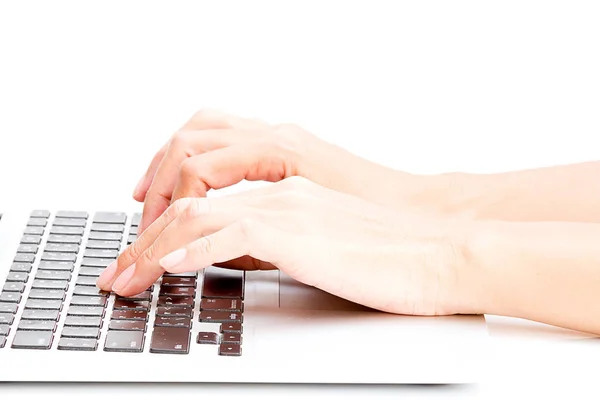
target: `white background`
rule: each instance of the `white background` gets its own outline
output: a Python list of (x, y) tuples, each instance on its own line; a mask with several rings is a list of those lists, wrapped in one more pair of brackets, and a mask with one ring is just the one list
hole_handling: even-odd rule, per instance
[[(0, 208), (61, 207), (95, 204), (105, 207), (131, 204), (130, 193), (156, 149), (198, 109), (209, 107), (275, 122), (294, 122), (369, 159), (414, 173), (461, 171), (485, 173), (599, 159), (600, 109), (600, 5), (596, 2), (568, 1), (410, 1), (192, 1), (104, 1), (95, 2), (73, 1), (0, 1)], [(64, 385), (0, 386), (0, 395), (30, 392), (46, 396), (99, 398), (108, 393), (124, 392), (150, 399), (162, 392), (195, 399), (213, 392), (217, 398), (254, 396), (280, 398), (283, 394), (327, 399), (407, 395), (424, 397), (518, 396), (577, 392), (579, 397), (599, 392), (594, 373), (600, 351), (597, 340), (544, 325), (493, 317), (489, 321), (494, 344), (490, 350), (492, 368), (485, 382), (470, 386), (428, 388), (311, 386), (119, 385), (114, 386)]]

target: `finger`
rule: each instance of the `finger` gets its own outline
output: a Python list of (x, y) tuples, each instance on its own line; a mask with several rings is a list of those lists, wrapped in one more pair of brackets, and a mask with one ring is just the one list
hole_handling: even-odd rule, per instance
[(137, 202), (143, 202), (146, 196), (146, 194), (149, 188), (156, 171), (165, 154), (169, 145), (165, 144), (156, 154), (152, 160), (145, 174), (140, 180), (136, 186), (134, 190), (133, 197)]
[(120, 254), (117, 260), (107, 267), (99, 277), (97, 281), (97, 286), (103, 290), (111, 292), (114, 281), (120, 276), (122, 272), (134, 263), (156, 239), (165, 228), (176, 218), (183, 212), (192, 201), (192, 199), (182, 199), (169, 208), (161, 217), (153, 222), (135, 241)]
[(233, 129), (223, 129), (221, 130), (187, 131), (182, 131), (173, 137), (166, 152), (155, 173), (149, 188), (146, 194), (142, 218), (139, 229), (140, 233), (165, 210), (171, 202), (171, 197), (175, 186), (175, 182), (181, 163), (190, 156), (233, 145), (233, 144), (246, 142), (262, 135), (262, 131), (256, 131)]

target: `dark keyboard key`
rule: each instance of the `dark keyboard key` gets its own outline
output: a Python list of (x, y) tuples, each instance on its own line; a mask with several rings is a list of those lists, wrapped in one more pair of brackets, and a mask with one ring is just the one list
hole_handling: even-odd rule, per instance
[(100, 267), (93, 267), (81, 266), (79, 270), (79, 276), (86, 276), (99, 277), (101, 274), (105, 269), (106, 268)]
[(103, 317), (106, 310), (102, 307), (97, 307), (75, 306), (70, 306), (67, 313), (68, 316), (88, 316)]
[(134, 301), (139, 300), (146, 301), (150, 301), (152, 296), (150, 291), (145, 291), (138, 294), (131, 296), (127, 297), (117, 296), (117, 299), (121, 299), (127, 301)]
[[(11, 313), (0, 313), (0, 328), (5, 327), (12, 324), (14, 320), (14, 315)], [(9, 333), (6, 333), (6, 337), (8, 334)], [(1, 332), (0, 335), (2, 334)]]
[(20, 243), (25, 244), (32, 244), (39, 245), (41, 242), (41, 236), (35, 235), (23, 235), (21, 239)]
[(64, 301), (65, 297), (65, 291), (61, 290), (53, 289), (31, 289), (29, 292), (28, 299), (57, 300)]
[(42, 270), (65, 271), (72, 272), (74, 268), (74, 263), (66, 261), (41, 261), (37, 269)]
[(137, 227), (141, 221), (142, 214), (140, 213), (134, 213), (132, 217), (131, 224), (132, 226), (136, 226)]
[(34, 279), (33, 283), (32, 288), (39, 289), (60, 289), (65, 291), (68, 290), (68, 281), (62, 280), (35, 279)]
[(89, 249), (96, 249), (115, 250), (119, 250), (121, 245), (120, 241), (98, 240), (88, 240), (86, 244), (86, 248)]
[(7, 292), (14, 292), (23, 293), (23, 292), (25, 288), (25, 283), (21, 282), (6, 282), (3, 287), (2, 291)]
[(90, 258), (84, 257), (81, 263), (82, 266), (97, 267), (106, 267), (111, 264), (114, 260), (115, 259), (94, 258)]
[(146, 321), (136, 320), (114, 320), (114, 319), (110, 321), (109, 330), (129, 330), (146, 331)]
[(93, 223), (91, 227), (91, 231), (98, 232), (114, 232), (123, 233), (124, 231), (124, 225), (118, 224), (109, 224)]
[(114, 320), (139, 320), (146, 321), (148, 318), (148, 311), (140, 309), (118, 309), (113, 311), (111, 317)]
[(211, 332), (199, 332), (197, 336), (197, 343), (200, 344), (219, 344), (219, 336), (217, 333)]
[(14, 262), (21, 263), (32, 263), (35, 261), (35, 257), (37, 257), (33, 254), (21, 253), (17, 253), (14, 258)]
[(224, 333), (222, 337), (222, 343), (233, 344), (241, 344), (242, 342), (242, 338), (241, 333), (237, 332), (230, 332), (228, 333)]
[(69, 281), (71, 278), (71, 272), (67, 271), (40, 270), (38, 270), (35, 277), (36, 279), (51, 280), (58, 280)]
[(43, 235), (45, 230), (44, 227), (30, 226), (29, 226), (25, 228), (23, 233), (26, 235)]
[(93, 249), (86, 249), (84, 252), (84, 257), (95, 258), (113, 258), (113, 259), (118, 257), (119, 253), (117, 250)]
[(18, 308), (18, 304), (12, 303), (0, 303), (0, 312), (5, 313), (10, 313), (14, 314), (17, 312)]
[(70, 218), (83, 219), (87, 219), (89, 215), (88, 214), (87, 212), (83, 211), (59, 211), (55, 214), (57, 218)]
[(53, 226), (58, 226), (77, 227), (85, 227), (87, 223), (85, 219), (63, 218), (55, 218), (53, 222)]
[(80, 245), (82, 240), (81, 236), (66, 235), (54, 234), (50, 234), (47, 241), (48, 243), (67, 244), (75, 244)]
[(49, 218), (51, 214), (50, 211), (46, 210), (33, 210), (30, 215), (30, 217), (39, 218)]
[(66, 350), (89, 351), (95, 351), (97, 348), (97, 339), (73, 338), (62, 337), (59, 341), (57, 346), (58, 350)]
[(59, 235), (68, 235), (83, 236), (84, 232), (84, 228), (78, 227), (66, 227), (58, 226), (54, 227), (54, 225), (50, 230), (50, 234)]
[(193, 308), (194, 304), (194, 299), (191, 297), (183, 297), (163, 296), (159, 296), (157, 306), (183, 307), (188, 308)]
[(73, 253), (77, 254), (79, 251), (79, 245), (74, 243), (47, 243), (45, 247), (45, 251), (47, 251), (59, 253)]
[(57, 324), (56, 321), (50, 320), (21, 320), (18, 326), (18, 330), (22, 330), (45, 331), (50, 331), (55, 332)]
[(243, 318), (241, 313), (237, 312), (208, 311), (200, 311), (200, 321), (203, 322), (228, 323), (226, 322), (242, 322)]
[(73, 293), (74, 295), (83, 296), (93, 296), (106, 298), (109, 294), (109, 292), (107, 292), (103, 291), (95, 286), (83, 286), (78, 283), (75, 287)]
[(9, 272), (6, 278), (7, 283), (8, 282), (19, 282), (26, 283), (28, 280), (28, 274), (23, 272)]
[(195, 288), (197, 284), (196, 278), (175, 277), (163, 276), (161, 284), (162, 287), (191, 287)]
[(100, 335), (100, 329), (96, 328), (88, 327), (72, 327), (66, 326), (68, 327), (64, 327), (61, 333), (61, 337), (80, 338), (88, 338), (99, 339)]
[(185, 354), (189, 353), (189, 349), (191, 333), (186, 329), (182, 329), (170, 327), (154, 327), (152, 334), (150, 349), (151, 353)]
[(63, 253), (47, 252), (45, 251), (42, 255), (41, 260), (48, 261), (62, 261), (75, 262), (77, 258), (77, 254), (69, 253)]
[(67, 316), (64, 324), (65, 326), (84, 327), (91, 327), (102, 328), (102, 317), (77, 316)]
[(44, 310), (62, 310), (62, 300), (47, 300), (35, 299), (29, 298), (25, 305), (25, 309)]
[(32, 217), (28, 220), (27, 225), (27, 226), (44, 227), (47, 225), (47, 220), (46, 218), (42, 218)]
[(167, 326), (174, 327), (191, 329), (192, 323), (191, 318), (187, 317), (180, 317), (164, 316), (162, 317), (158, 317), (155, 319), (154, 326)]
[(197, 278), (198, 273), (194, 271), (190, 272), (174, 273), (164, 273), (163, 276), (166, 277), (171, 277), (190, 278)]
[(238, 299), (221, 299), (205, 298), (201, 300), (200, 307), (201, 310), (231, 311), (236, 311), (240, 312), (243, 311), (243, 302)]
[(71, 297), (71, 305), (81, 306), (96, 307), (104, 307), (107, 301), (107, 297), (103, 297), (81, 296), (76, 295)]
[(24, 319), (31, 320), (49, 320), (58, 321), (60, 314), (59, 310), (29, 310), (25, 309), (22, 314), (21, 319), (26, 320)]
[(159, 295), (171, 296), (176, 297), (184, 296), (185, 297), (191, 297), (195, 296), (195, 288), (193, 287), (171, 287), (165, 286), (167, 287), (161, 287), (160, 290)]
[(0, 336), (0, 349), (5, 347), (6, 341), (6, 336)]
[(13, 303), (19, 303), (21, 299), (22, 295), (20, 293), (14, 292), (5, 292), (3, 291), (0, 295), (0, 302)]
[(238, 344), (230, 344), (222, 343), (219, 347), (219, 355), (224, 356), (241, 356), (241, 346)]
[(18, 253), (22, 253), (37, 254), (39, 247), (38, 245), (28, 244), (20, 244), (17, 250)]
[(144, 331), (118, 331), (114, 330), (107, 333), (104, 348), (105, 351), (123, 352), (142, 352), (144, 343)]
[(25, 272), (27, 273), (31, 272), (32, 266), (32, 264), (26, 263), (12, 263), (10, 271), (13, 272)]
[(133, 301), (120, 299), (116, 299), (114, 303), (114, 308), (115, 310), (122, 309), (139, 309), (148, 310), (151, 304), (147, 301)]
[(15, 335), (11, 347), (15, 349), (50, 349), (53, 341), (53, 331), (24, 331), (18, 330)]
[(79, 276), (77, 279), (76, 283), (77, 285), (86, 286), (96, 286), (97, 278), (98, 277), (92, 276)]
[(225, 322), (227, 323), (222, 323), (220, 327), (220, 331), (221, 333), (234, 332), (238, 332), (242, 333), (243, 331), (243, 327), (241, 322)]
[(98, 232), (92, 231), (91, 233), (90, 231), (89, 239), (93, 240), (114, 241), (121, 241), (122, 239), (122, 234), (117, 232)]
[(161, 306), (156, 309), (156, 317), (164, 316), (189, 317), (191, 318), (193, 313), (193, 308), (169, 307), (165, 307)]
[(93, 222), (97, 223), (112, 224), (126, 224), (127, 214), (120, 212), (98, 212), (94, 215)]

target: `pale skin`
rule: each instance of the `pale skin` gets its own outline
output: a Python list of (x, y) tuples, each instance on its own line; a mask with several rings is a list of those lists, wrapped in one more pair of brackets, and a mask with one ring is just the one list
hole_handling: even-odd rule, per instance
[[(140, 237), (98, 279), (98, 287), (126, 296), (142, 292), (165, 272), (197, 271), (210, 265), (247, 269), (280, 269), (299, 281), (347, 299), (386, 312), (417, 315), (489, 314), (519, 317), (600, 335), (600, 161), (488, 175), (452, 173), (433, 176), (418, 176), (387, 168), (356, 156), (293, 125), (274, 125), (208, 110), (197, 113), (160, 149), (134, 191), (134, 199), (144, 203)], [(242, 180), (269, 181), (274, 185), (226, 196), (206, 197), (207, 191), (234, 185)]]

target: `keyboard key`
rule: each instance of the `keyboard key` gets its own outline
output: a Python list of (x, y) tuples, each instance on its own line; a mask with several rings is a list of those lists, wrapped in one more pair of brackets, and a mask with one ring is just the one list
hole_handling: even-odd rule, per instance
[(18, 304), (12, 303), (0, 303), (0, 312), (5, 313), (10, 313), (14, 314), (17, 312), (18, 308)]
[(131, 330), (146, 331), (146, 322), (139, 320), (111, 320), (109, 326), (109, 330)]
[(237, 332), (229, 332), (231, 333), (227, 333), (223, 334), (222, 339), (222, 343), (233, 344), (241, 344), (242, 340), (241, 333)]
[(82, 296), (94, 296), (106, 298), (109, 294), (109, 292), (106, 292), (101, 290), (95, 286), (83, 286), (78, 284), (75, 286), (73, 294), (75, 295)]
[(44, 227), (30, 226), (29, 226), (25, 228), (23, 233), (26, 235), (43, 235), (45, 230)]
[(70, 306), (67, 315), (70, 316), (88, 316), (103, 317), (106, 310), (102, 307), (97, 307), (75, 306)]
[(129, 235), (133, 236), (133, 235), (137, 236), (138, 232), (138, 227), (136, 226), (132, 226), (129, 231)]
[(28, 220), (27, 225), (27, 226), (44, 227), (47, 225), (47, 219), (45, 218), (40, 218), (32, 217)]
[(84, 252), (84, 257), (95, 258), (111, 258), (116, 259), (120, 253), (116, 250), (96, 249), (86, 249)]
[(89, 249), (96, 249), (115, 250), (119, 250), (121, 245), (120, 241), (100, 240), (88, 240), (86, 244), (86, 248)]
[(129, 245), (136, 241), (137, 239), (137, 235), (133, 234), (129, 234), (127, 240), (127, 245)]
[(243, 311), (243, 304), (241, 300), (237, 299), (221, 299), (205, 298), (201, 300), (200, 307), (201, 310), (231, 311), (236, 311), (240, 312)]
[(73, 253), (77, 254), (79, 251), (79, 245), (74, 243), (47, 243), (45, 247), (45, 251), (55, 252), (60, 253)]
[(97, 278), (98, 277), (92, 276), (79, 276), (77, 279), (76, 284), (79, 286), (96, 286)]
[(32, 264), (26, 263), (12, 263), (10, 271), (13, 272), (23, 272), (27, 273), (31, 272), (32, 268)]
[(102, 317), (77, 316), (67, 316), (64, 324), (65, 326), (84, 327), (91, 327), (102, 328)]
[(8, 282), (19, 282), (26, 283), (28, 280), (28, 274), (23, 272), (9, 272), (6, 278), (7, 283)]
[(112, 241), (121, 241), (122, 239), (122, 234), (117, 232), (98, 232), (92, 231), (91, 233), (90, 231), (89, 239), (93, 240)]
[(208, 311), (200, 311), (200, 321), (203, 322), (228, 323), (226, 322), (242, 322), (243, 317), (241, 313), (235, 312)]
[(141, 221), (142, 214), (140, 213), (135, 213), (132, 217), (131, 225), (137, 227)]
[(63, 218), (55, 218), (53, 222), (53, 226), (58, 226), (77, 227), (85, 227), (87, 223), (85, 219)]
[(23, 320), (27, 319), (28, 320), (49, 320), (58, 321), (60, 314), (59, 310), (35, 310), (27, 309), (23, 311), (21, 318)]
[(144, 332), (140, 331), (116, 331), (114, 330), (107, 333), (104, 348), (105, 351), (122, 352), (142, 352), (144, 343)]
[(194, 304), (194, 299), (191, 297), (183, 297), (163, 296), (159, 296), (157, 304), (159, 306), (182, 307), (189, 308), (193, 308)]
[(6, 337), (4, 336), (0, 336), (0, 349), (5, 347), (6, 341)]
[(17, 253), (14, 258), (14, 262), (21, 263), (32, 263), (35, 261), (35, 257), (37, 257), (33, 254), (21, 253)]
[(97, 223), (110, 224), (126, 224), (127, 214), (120, 212), (98, 212), (94, 215), (93, 222)]
[(35, 235), (23, 235), (21, 239), (20, 243), (25, 244), (32, 244), (39, 245), (41, 242), (41, 236)]
[(46, 210), (33, 210), (30, 215), (30, 217), (37, 218), (49, 218), (51, 214), (50, 211)]
[(198, 274), (197, 272), (193, 271), (191, 272), (173, 273), (169, 273), (165, 272), (163, 275), (163, 277), (167, 277), (192, 278), (197, 278)]
[(191, 308), (171, 307), (167, 307), (161, 306), (156, 309), (156, 317), (164, 316), (168, 317), (172, 316), (177, 317), (190, 317), (191, 319), (193, 313), (193, 309)]
[(111, 264), (114, 260), (115, 259), (94, 258), (90, 258), (84, 257), (81, 263), (82, 266), (99, 267), (106, 267)]
[(79, 276), (86, 276), (99, 277), (101, 274), (105, 269), (106, 268), (98, 267), (93, 267), (81, 266), (79, 270)]
[(68, 327), (64, 327), (61, 333), (61, 337), (80, 338), (99, 339), (100, 335), (100, 329), (96, 328), (88, 327), (70, 327), (66, 326)]
[(25, 309), (44, 310), (62, 310), (62, 300), (47, 300), (35, 299), (29, 298), (25, 305)]
[(47, 252), (45, 251), (42, 255), (41, 260), (48, 261), (62, 261), (75, 262), (77, 258), (77, 254), (69, 253), (63, 253)]
[(164, 326), (171, 327), (184, 328), (191, 329), (192, 323), (191, 318), (187, 317), (180, 317), (165, 316), (161, 317), (158, 317), (155, 319), (154, 326)]
[(224, 356), (241, 356), (241, 346), (238, 344), (226, 344), (224, 343), (219, 346), (219, 355)]
[(20, 244), (17, 250), (18, 253), (24, 253), (37, 254), (39, 248), (38, 245), (28, 244)]
[(195, 296), (195, 288), (193, 287), (170, 287), (166, 286), (168, 287), (162, 287), (161, 286), (159, 295), (171, 296), (176, 297), (184, 296), (185, 297), (191, 297)]
[(68, 281), (64, 280), (58, 280), (38, 279), (34, 279), (32, 286), (32, 288), (39, 289), (60, 289), (65, 291), (68, 290)]
[(22, 295), (20, 293), (14, 292), (5, 292), (3, 291), (0, 295), (0, 302), (11, 303), (19, 303), (21, 299)]
[(190, 330), (170, 327), (156, 327), (153, 329), (150, 350), (151, 353), (185, 354), (189, 353), (190, 337), (191, 335)]
[(148, 318), (148, 311), (139, 309), (118, 309), (113, 311), (111, 317), (114, 320), (137, 320), (146, 321)]
[(67, 271), (40, 270), (38, 270), (35, 277), (36, 279), (51, 280), (57, 280), (70, 281), (71, 277), (71, 272)]
[(25, 283), (21, 282), (6, 282), (4, 285), (2, 290), (5, 292), (14, 292), (23, 293), (23, 292), (25, 288)]
[[(12, 324), (14, 319), (14, 315), (11, 313), (0, 313), (0, 328), (5, 327)], [(6, 337), (8, 334), (9, 333), (6, 333)], [(1, 332), (0, 335), (2, 334)]]
[(107, 224), (93, 223), (91, 227), (91, 231), (98, 232), (114, 232), (123, 233), (124, 231), (124, 225), (116, 224)]
[(54, 227), (54, 225), (50, 230), (50, 234), (59, 235), (70, 235), (83, 236), (84, 232), (84, 228), (78, 227), (68, 227), (58, 226)]
[(197, 280), (195, 278), (175, 277), (163, 276), (161, 284), (161, 287), (191, 287), (195, 288), (197, 284)]
[(53, 289), (31, 289), (27, 298), (32, 299), (56, 300), (64, 301), (65, 297), (65, 291), (61, 290)]
[(74, 268), (74, 263), (66, 261), (41, 261), (37, 269), (42, 270), (65, 271), (72, 272)]
[(71, 305), (81, 306), (96, 307), (104, 307), (107, 301), (107, 297), (80, 296), (76, 295), (77, 296), (72, 296), (71, 301)]
[(50, 331), (55, 332), (57, 324), (56, 321), (48, 320), (21, 320), (18, 325), (18, 330), (23, 330), (46, 331)]
[(199, 332), (197, 336), (197, 340), (196, 340), (198, 344), (219, 344), (219, 336), (217, 333), (211, 332)]
[(148, 310), (151, 304), (147, 301), (132, 301), (120, 299), (116, 299), (114, 303), (114, 308), (115, 310), (122, 309), (141, 309)]
[(127, 301), (134, 301), (139, 300), (146, 301), (150, 301), (152, 296), (150, 291), (145, 291), (138, 294), (131, 296), (127, 297), (117, 296), (117, 299), (121, 299)]
[(11, 346), (14, 349), (50, 349), (53, 341), (53, 331), (24, 331), (18, 330), (16, 333)]
[(83, 219), (87, 219), (89, 216), (88, 212), (82, 211), (59, 211), (55, 214), (57, 218), (70, 218)]
[(59, 341), (57, 346), (58, 350), (67, 350), (90, 351), (96, 351), (98, 343), (96, 339), (74, 338), (61, 337)]
[(83, 239), (79, 236), (68, 235), (54, 234), (50, 234), (47, 241), (48, 243), (67, 244), (75, 244), (80, 245), (82, 240)]

